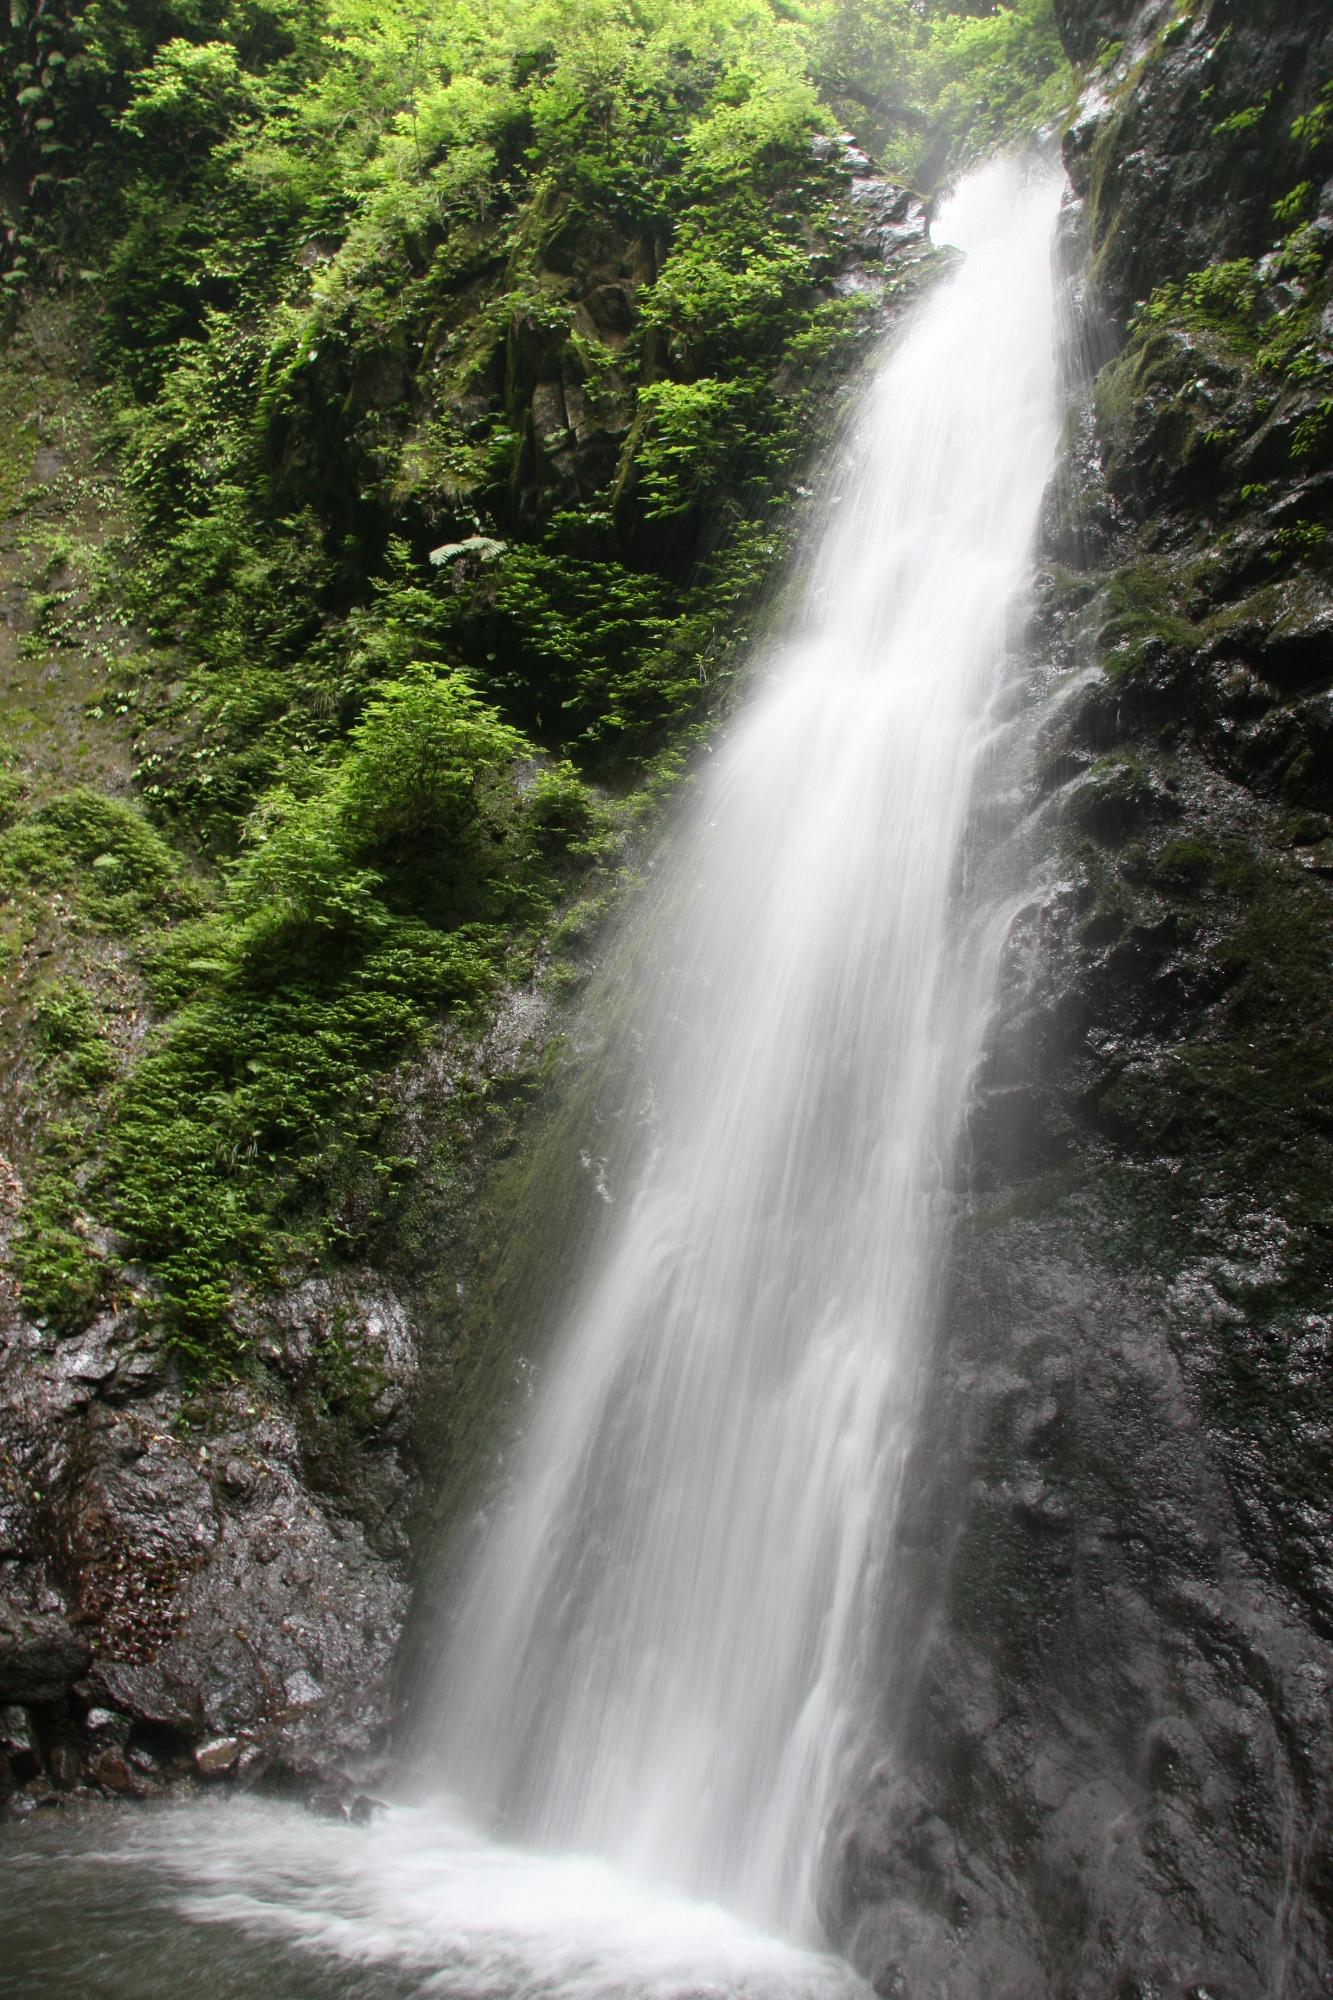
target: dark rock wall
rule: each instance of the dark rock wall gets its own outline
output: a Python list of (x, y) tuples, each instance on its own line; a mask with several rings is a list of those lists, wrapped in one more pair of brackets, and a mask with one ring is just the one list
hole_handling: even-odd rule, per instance
[[(408, 1415), (417, 1374), (416, 1347), (401, 1308), (388, 1292), (313, 1283), (273, 1303), (254, 1328), (269, 1357), (273, 1376), (190, 1393), (129, 1312), (107, 1312), (79, 1339), (56, 1341), (40, 1327), (11, 1322), (0, 1339), (0, 1805), (13, 1792), (22, 1808), (98, 1793), (145, 1799), (183, 1778), (271, 1783), (345, 1795), (375, 1778), (388, 1720), (387, 1682), (403, 1614)], [(347, 1468), (348, 1440), (338, 1434), (357, 1398), (364, 1399), (354, 1479)], [(335, 1381), (329, 1356), (347, 1362)]]
[(1295, 118), (1310, 111), (1333, 70), (1333, 23), (1325, 7), (1288, 0), (1149, 0), (1147, 5), (1093, 5), (1061, 0), (1062, 32), (1071, 59), (1094, 66), (1082, 110), (1066, 142), (1066, 163), (1076, 192), (1086, 200), (1099, 303), (1119, 320), (1153, 287), (1216, 259), (1261, 255), (1273, 239), (1272, 203), (1311, 170), (1308, 152), (1290, 130)]
[(881, 1991), (941, 2000), (1312, 2000), (1328, 1991), (1333, 1961), (1333, 1338), (1328, 1221), (1333, 1172), (1327, 976), (1333, 952), (1333, 578), (1325, 527), (1333, 478), (1333, 328), (1329, 316), (1333, 154), (1309, 119), (1333, 70), (1333, 16), (1304, 4), (1104, 6), (1062, 0), (1065, 45), (1090, 70), (1065, 153), (1077, 203), (1068, 225), (1087, 338), (1063, 478), (1052, 496), (1036, 607), (1034, 708), (1044, 715), (1017, 836), (1041, 888), (1014, 924), (1002, 969), (1000, 1010), (972, 1118), (970, 1164), (918, 1455), (899, 1532), (899, 1594), (885, 1614), (882, 1715), (828, 1855), (829, 1927)]

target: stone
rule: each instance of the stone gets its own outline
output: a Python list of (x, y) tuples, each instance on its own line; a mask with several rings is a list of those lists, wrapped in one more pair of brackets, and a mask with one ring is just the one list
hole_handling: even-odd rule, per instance
[(293, 1707), (311, 1707), (323, 1701), (325, 1692), (319, 1682), (305, 1670), (299, 1669), (285, 1679), (284, 1688), (288, 1704)]
[[(1271, 204), (1316, 167), (1289, 135), (1333, 69), (1333, 15), (1295, 0), (1250, 9), (1231, 0), (1054, 0), (1067, 49), (1081, 63), (1104, 53), (1065, 145), (1083, 216), (1061, 244), (1064, 267), (1097, 304), (1085, 355), (1096, 382), (1070, 420), (1070, 454), (1052, 488), (1077, 487), (1076, 517), (1048, 516), (1033, 676), (1068, 693), (1044, 730), (1021, 816), (1051, 870), (1051, 892), (1013, 919), (918, 1428), (896, 1525), (895, 1599), (876, 1662), (886, 1707), (830, 1837), (820, 1903), (829, 1935), (882, 1992), (981, 2000), (1000, 1994), (1272, 1996), (1321, 1992), (1333, 1954), (1333, 1894), (1321, 1862), (1333, 1809), (1332, 1353), (1325, 1272), (1328, 1085), (1293, 1057), (1327, 1037), (1330, 586), (1325, 559), (1295, 552), (1287, 523), (1328, 517), (1329, 448), (1293, 449), (1308, 390), (1264, 380), (1243, 339), (1217, 338), (1189, 315), (1128, 331), (1133, 302), (1215, 260), (1259, 260), (1280, 234)], [(1268, 261), (1258, 274), (1285, 308), (1282, 273)]]
[(39, 1744), (32, 1718), (26, 1709), (16, 1704), (0, 1709), (0, 1751), (4, 1752), (13, 1770), (20, 1774), (40, 1768), (41, 1756)]
[(222, 1776), (229, 1772), (238, 1761), (242, 1750), (241, 1740), (233, 1736), (212, 1738), (199, 1744), (194, 1751), (194, 1768), (202, 1778), (210, 1779)]
[(140, 1776), (133, 1770), (117, 1749), (107, 1749), (98, 1752), (87, 1765), (87, 1774), (90, 1782), (117, 1796), (133, 1799), (142, 1799), (148, 1796), (148, 1787)]
[(61, 1615), (25, 1613), (7, 1600), (0, 1599), (0, 1701), (59, 1702), (87, 1667), (91, 1655), (89, 1648)]
[(132, 1717), (104, 1707), (94, 1706), (87, 1711), (84, 1720), (85, 1733), (94, 1741), (104, 1745), (123, 1744), (130, 1732), (132, 1725)]
[(62, 1791), (70, 1790), (78, 1784), (81, 1771), (81, 1762), (79, 1752), (74, 1743), (61, 1739), (52, 1746), (47, 1757), (47, 1769), (53, 1783)]

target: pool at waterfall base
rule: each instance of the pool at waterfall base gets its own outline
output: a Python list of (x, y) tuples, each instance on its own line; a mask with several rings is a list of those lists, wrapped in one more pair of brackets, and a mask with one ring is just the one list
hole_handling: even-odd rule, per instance
[(368, 1826), (351, 1825), (277, 1802), (221, 1798), (123, 1811), (108, 1807), (72, 1824), (37, 1815), (0, 1835), (0, 1995), (79, 1995), (91, 2000), (141, 2000), (145, 1994), (223, 2000), (260, 1992), (291, 2000), (513, 2000), (538, 1995), (565, 2000), (866, 2000), (869, 1991), (841, 1961), (766, 1936), (717, 1906), (674, 1897), (593, 1858), (535, 1853), (489, 1842), (460, 1815), (441, 1808), (386, 1807)]

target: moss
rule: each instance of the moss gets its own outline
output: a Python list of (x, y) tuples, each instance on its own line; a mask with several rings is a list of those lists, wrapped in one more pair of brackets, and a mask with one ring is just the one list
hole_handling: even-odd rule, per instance
[(110, 1275), (101, 1252), (94, 1246), (94, 1229), (77, 1176), (77, 1164), (86, 1149), (87, 1137), (81, 1125), (62, 1122), (46, 1128), (45, 1157), (26, 1184), (12, 1246), (13, 1267), (19, 1297), (28, 1313), (64, 1333), (76, 1331), (92, 1315), (108, 1289)]
[(74, 980), (51, 981), (41, 988), (32, 1003), (32, 1015), (39, 1049), (49, 1080), (58, 1088), (81, 1098), (95, 1093), (117, 1073), (117, 1065), (92, 1000), (86, 989)]
[(165, 912), (189, 910), (195, 899), (181, 860), (138, 810), (128, 803), (87, 787), (59, 796), (13, 822), (0, 837), (0, 884), (13, 895), (67, 891), (90, 924), (132, 934), (149, 922), (160, 922)]
[(1202, 629), (1181, 612), (1182, 600), (1188, 597), (1193, 572), (1177, 558), (1163, 557), (1146, 559), (1112, 573), (1092, 602), (1095, 640), (1107, 672), (1115, 679), (1131, 679), (1146, 665), (1158, 663), (1164, 654), (1196, 654), (1202, 645)]
[(1150, 878), (1168, 892), (1175, 890), (1188, 891), (1196, 890), (1213, 878), (1219, 863), (1218, 850), (1209, 842), (1196, 836), (1187, 835), (1168, 840), (1151, 859)]
[(344, 1309), (334, 1312), (331, 1328), (316, 1342), (309, 1379), (305, 1382), (297, 1415), (304, 1471), (314, 1487), (347, 1500), (356, 1494), (363, 1454), (383, 1431), (386, 1376), (382, 1365), (367, 1353)]
[[(51, 936), (69, 975), (38, 1004), (34, 1056), (83, 1123), (77, 1149), (33, 1129), (26, 1241), (51, 1247), (50, 1293), (86, 1221), (109, 1253), (149, 1268), (143, 1309), (199, 1368), (241, 1366), (237, 1294), (308, 1263), (373, 1255), (417, 1192), (396, 1141), (392, 1077), (442, 1033), (473, 1038), (502, 984), (549, 962), (574, 979), (603, 902), (613, 849), (727, 702), (737, 651), (799, 526), (795, 489), (808, 454), (839, 420), (837, 385), (862, 362), (878, 304), (839, 296), (833, 282), (862, 226), (837, 149), (810, 144), (834, 120), (814, 81), (823, 26), (766, 6), (570, 11), (535, 50), (530, 12), (410, 17), (394, 0), (347, 36), (307, 8), (261, 28), (223, 4), (207, 35), (167, 0), (151, 20), (90, 13), (80, 94), (59, 109), (79, 148), (58, 166), (61, 201), (32, 194), (63, 264), (85, 268), (106, 447), (133, 499), (134, 533), (120, 561), (53, 544), (34, 601), (37, 647), (71, 671), (90, 655), (87, 604), (136, 626), (87, 695), (89, 719), (124, 725), (134, 785), (71, 788), (67, 769), (0, 803), (0, 882), (17, 901), (16, 948)], [(1030, 1), (993, 22), (932, 21), (909, 83), (1004, 124), (1063, 73), (1047, 8)], [(104, 1030), (108, 981), (87, 975), (99, 954), (149, 1007), (117, 1056)], [(503, 543), (496, 562), (431, 566), (433, 548)], [(911, 290), (910, 254), (884, 290)], [(0, 441), (23, 413), (4, 396)]]

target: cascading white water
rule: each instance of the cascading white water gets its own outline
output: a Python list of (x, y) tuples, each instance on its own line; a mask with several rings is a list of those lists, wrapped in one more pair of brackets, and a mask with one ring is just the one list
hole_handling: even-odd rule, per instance
[(856, 462), (817, 563), (802, 622), (710, 767), (620, 969), (653, 1111), (651, 1148), (555, 1348), (506, 1511), (479, 1552), (439, 1673), (439, 1768), (449, 1786), (505, 1835), (547, 1850), (589, 1852), (793, 1935), (812, 1935), (816, 1851), (856, 1708), (862, 1647), (928, 1331), (951, 1151), (984, 1021), (988, 967), (966, 944), (957, 884), (962, 833), (1056, 435), (1051, 240), (1059, 183), (1000, 164), (967, 183), (937, 232), (969, 253), (882, 368), (865, 409)]
[[(124, 2000), (143, 1991), (143, 1965), (203, 1996), (254, 1990), (448, 2000), (631, 2000), (867, 2000), (846, 1966), (756, 1932), (817, 1943), (813, 1890), (820, 1839), (854, 1733), (901, 1465), (927, 1346), (956, 1130), (985, 1018), (993, 929), (960, 884), (962, 845), (1004, 668), (1006, 618), (1019, 588), (1056, 437), (1050, 242), (1058, 185), (1001, 166), (969, 183), (936, 230), (969, 253), (885, 364), (866, 405), (855, 462), (816, 566), (802, 622), (710, 766), (616, 974), (652, 1115), (647, 1146), (554, 1352), (504, 1513), (481, 1548), (439, 1666), (435, 1787), (458, 1795), (354, 1829), (255, 1801), (147, 1815), (107, 1852), (96, 1822), (65, 1859), (68, 1904), (101, 1912), (79, 1931), (29, 1901), (33, 1870), (6, 1921), (7, 1952)], [(206, 1957), (190, 1944), (194, 1922), (214, 1927)]]

